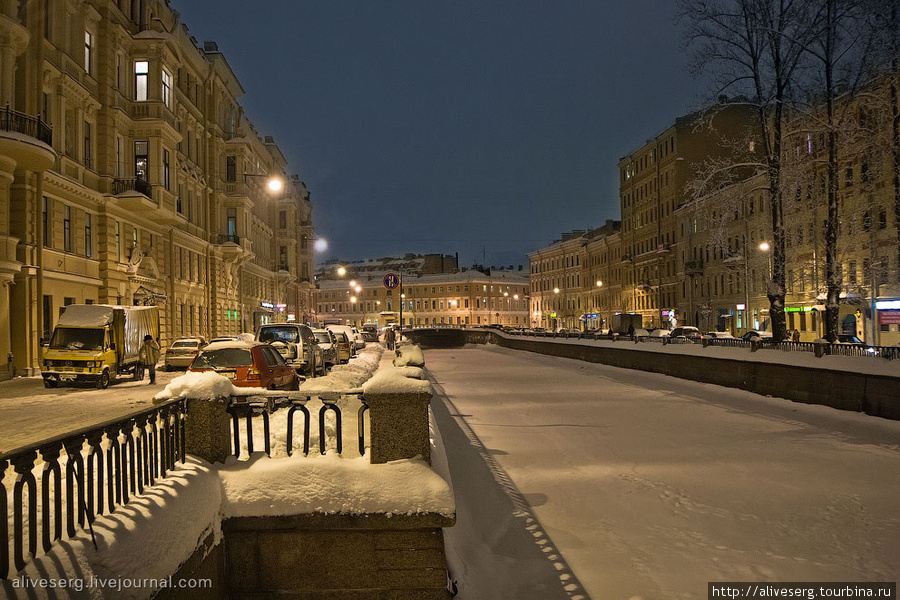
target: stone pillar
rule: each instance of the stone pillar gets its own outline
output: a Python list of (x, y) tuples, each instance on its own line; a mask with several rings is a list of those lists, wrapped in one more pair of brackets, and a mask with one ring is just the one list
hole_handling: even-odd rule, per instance
[(188, 398), (186, 405), (185, 428), (185, 452), (194, 455), (211, 463), (224, 462), (231, 453), (231, 434), (230, 425), (231, 417), (226, 411), (230, 399), (224, 397), (211, 399)]
[(371, 430), (370, 462), (374, 464), (409, 458), (420, 457), (430, 464), (429, 407), (433, 392), (429, 381), (416, 377), (422, 370), (411, 367), (380, 369), (373, 378), (364, 385), (364, 400), (369, 407)]

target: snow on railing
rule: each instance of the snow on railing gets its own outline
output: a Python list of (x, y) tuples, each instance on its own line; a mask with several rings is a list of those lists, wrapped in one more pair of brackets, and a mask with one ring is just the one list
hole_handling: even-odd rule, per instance
[[(311, 443), (311, 426), (312, 414), (307, 405), (318, 401), (322, 403), (317, 411), (319, 452), (324, 455), (330, 447), (339, 454), (343, 454), (344, 415), (356, 401), (357, 449), (361, 457), (366, 453), (365, 417), (368, 407), (363, 398), (361, 389), (342, 392), (322, 392), (316, 393), (268, 391), (230, 397), (226, 411), (231, 416), (232, 455), (237, 458), (248, 455), (256, 451), (255, 439), (263, 438), (265, 455), (272, 457), (274, 441), (282, 440), (285, 455), (292, 456), (295, 450), (301, 449), (304, 456), (309, 454)], [(303, 413), (303, 431), (301, 440), (295, 440), (294, 427), (296, 412)], [(271, 415), (285, 416), (284, 422), (273, 428)]]
[[(41, 535), (41, 550), (46, 553), (63, 534), (63, 513), (65, 513), (65, 534), (71, 539), (87, 526), (93, 538), (92, 523), (98, 515), (111, 513), (151, 486), (185, 460), (185, 399), (174, 399), (124, 417), (38, 442), (0, 454), (0, 540), (0, 579), (8, 579), (10, 570), (19, 571), (38, 553), (38, 535)], [(8, 489), (3, 481), (12, 470), (16, 476), (12, 488)]]

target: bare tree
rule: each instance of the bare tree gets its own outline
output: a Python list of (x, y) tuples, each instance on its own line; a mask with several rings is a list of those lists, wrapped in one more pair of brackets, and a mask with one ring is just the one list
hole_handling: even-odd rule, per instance
[(782, 150), (785, 113), (792, 96), (797, 69), (816, 19), (807, 0), (680, 0), (680, 16), (686, 27), (688, 42), (694, 57), (693, 67), (697, 73), (711, 72), (715, 77), (716, 95), (729, 92), (745, 97), (756, 109), (759, 142), (762, 146), (761, 168), (766, 172), (772, 222), (772, 274), (767, 290), (770, 307), (773, 337), (781, 341), (786, 336), (786, 322), (784, 309), (785, 289), (785, 250), (783, 209)]

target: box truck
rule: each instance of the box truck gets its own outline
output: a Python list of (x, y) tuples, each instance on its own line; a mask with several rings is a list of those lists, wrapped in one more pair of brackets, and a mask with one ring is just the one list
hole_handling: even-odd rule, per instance
[(149, 335), (158, 340), (159, 336), (159, 316), (157, 306), (116, 306), (115, 305), (68, 305), (58, 321), (43, 355), (42, 364), (42, 375), (45, 387), (54, 388), (62, 381), (95, 382), (98, 388), (105, 389), (118, 375), (129, 374), (138, 379), (144, 374), (139, 367), (139, 350), (145, 336)]

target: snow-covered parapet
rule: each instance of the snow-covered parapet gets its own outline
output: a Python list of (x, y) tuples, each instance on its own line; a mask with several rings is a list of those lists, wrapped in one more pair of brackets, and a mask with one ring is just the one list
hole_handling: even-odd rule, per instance
[(393, 360), (394, 366), (399, 367), (409, 366), (420, 367), (424, 367), (425, 363), (423, 354), (420, 347), (414, 344), (403, 344), (398, 346), (396, 352), (397, 356)]
[(433, 389), (421, 368), (415, 367), (381, 368), (363, 387), (363, 397), (370, 410), (371, 436), (370, 461), (374, 464), (419, 457), (430, 463), (430, 446), (428, 412)]

